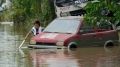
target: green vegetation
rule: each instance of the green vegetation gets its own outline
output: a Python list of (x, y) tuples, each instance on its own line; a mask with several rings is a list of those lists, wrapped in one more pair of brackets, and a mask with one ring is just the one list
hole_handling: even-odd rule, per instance
[(52, 2), (49, 0), (12, 0), (12, 7), (9, 9), (3, 12), (2, 17), (1, 15), (3, 22), (5, 20), (14, 21), (16, 23), (24, 23), (29, 26), (29, 25), (33, 25), (31, 23), (36, 19), (40, 20), (43, 24), (43, 26), (46, 26), (49, 22), (55, 18), (55, 12), (54, 14), (55, 9), (54, 11), (54, 6), (53, 2)]
[[(31, 23), (36, 19), (38, 19), (42, 21), (44, 27), (45, 26), (49, 23), (49, 22), (55, 18), (54, 5), (52, 1), (53, 0), (12, 0), (12, 5), (11, 9), (4, 11), (2, 15), (0, 15), (0, 20), (9, 20), (13, 21), (17, 23), (24, 23), (28, 25), (28, 26), (32, 25)], [(98, 23), (107, 23), (111, 24), (114, 29), (116, 28), (116, 27), (120, 22), (120, 4), (118, 4), (119, 0), (98, 0), (101, 2), (93, 2), (95, 3), (89, 2), (85, 8), (85, 9), (87, 13), (85, 16), (85, 21), (90, 24), (95, 26)]]
[(119, 0), (98, 0), (101, 2), (94, 2), (96, 3), (89, 2), (85, 8), (85, 9), (87, 13), (85, 16), (85, 20), (87, 23), (95, 26), (97, 23), (103, 23), (103, 22), (111, 24), (114, 29), (116, 28), (116, 27), (120, 22), (120, 15), (119, 17), (120, 13), (120, 5), (118, 4)]

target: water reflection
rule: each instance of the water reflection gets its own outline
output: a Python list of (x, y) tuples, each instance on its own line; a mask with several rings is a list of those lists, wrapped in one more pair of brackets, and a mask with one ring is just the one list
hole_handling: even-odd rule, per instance
[(32, 58), (33, 67), (119, 67), (120, 65), (120, 55), (118, 47), (107, 49), (107, 50), (101, 47), (99, 48), (80, 48), (76, 50), (72, 51), (64, 50), (50, 50), (46, 49), (42, 50), (43, 49), (39, 50), (30, 50), (30, 52), (29, 52)]
[(44, 50), (32, 50), (31, 49), (30, 54), (32, 58), (33, 64), (34, 67), (79, 67), (77, 61), (77, 59), (75, 59), (71, 56), (67, 50), (56, 50), (58, 49), (54, 50), (56, 49), (50, 49), (52, 50), (48, 49), (50, 50), (46, 49)]
[(19, 33), (23, 32), (19, 30), (19, 32), (14, 32), (17, 31), (19, 29), (21, 29), (21, 27), (16, 27), (18, 28), (14, 27), (15, 26), (17, 25), (12, 26), (14, 25), (11, 25), (13, 24), (6, 22), (8, 23), (4, 22), (6, 23), (3, 22), (0, 22), (0, 67), (29, 67), (27, 61), (25, 64), (26, 59), (22, 58), (22, 57), (17, 48), (18, 48), (19, 44), (20, 44), (23, 37), (21, 37), (21, 35), (23, 36), (23, 34), (20, 34), (18, 33), (21, 32)]
[(15, 42), (15, 36), (12, 36), (13, 32), (11, 32), (12, 27), (11, 26), (7, 24), (8, 25), (0, 25), (0, 67), (17, 67), (16, 56), (17, 58), (16, 53), (16, 45), (14, 44)]

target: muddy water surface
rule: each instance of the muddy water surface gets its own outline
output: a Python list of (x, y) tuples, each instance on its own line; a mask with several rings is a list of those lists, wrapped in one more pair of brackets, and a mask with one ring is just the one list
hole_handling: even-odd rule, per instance
[(75, 50), (70, 50), (64, 49), (66, 50), (56, 49), (25, 49), (19, 50), (17, 49), (20, 44), (24, 38), (24, 35), (26, 35), (25, 30), (23, 30), (24, 27), (17, 25), (20, 27), (18, 28), (14, 27), (13, 25), (5, 24), (0, 24), (0, 67), (120, 67), (120, 48), (118, 46), (116, 47), (111, 48), (95, 47), (79, 48)]

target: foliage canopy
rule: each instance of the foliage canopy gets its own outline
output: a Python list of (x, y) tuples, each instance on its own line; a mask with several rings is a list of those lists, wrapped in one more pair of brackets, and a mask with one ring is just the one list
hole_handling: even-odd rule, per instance
[(109, 22), (110, 24), (114, 25), (115, 28), (120, 22), (120, 15), (119, 17), (120, 13), (120, 5), (118, 4), (119, 0), (99, 0), (99, 2), (94, 2), (96, 3), (89, 2), (85, 8), (85, 9), (87, 13), (85, 16), (85, 20), (87, 23), (95, 26), (97, 23), (97, 22), (101, 23), (105, 22)]

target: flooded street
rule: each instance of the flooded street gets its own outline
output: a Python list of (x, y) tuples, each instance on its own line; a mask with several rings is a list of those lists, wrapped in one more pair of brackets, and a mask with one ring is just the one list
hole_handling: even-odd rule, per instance
[[(26, 34), (24, 29), (23, 29), (24, 27), (18, 25), (20, 27), (17, 29), (13, 26), (17, 26), (17, 25), (7, 24), (0, 24), (0, 67), (120, 67), (120, 47), (107, 48), (99, 47), (93, 47), (79, 48), (75, 50), (59, 49), (26, 49), (18, 50), (18, 48), (24, 38)], [(25, 43), (26, 45), (28, 44), (26, 43)]]

